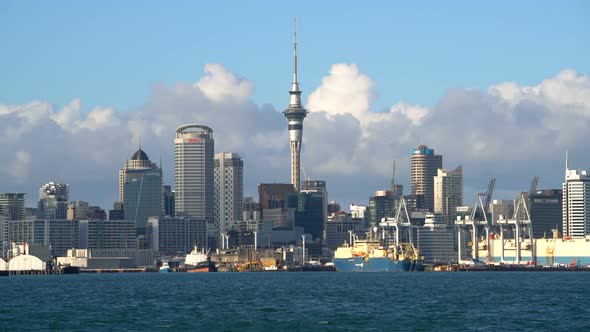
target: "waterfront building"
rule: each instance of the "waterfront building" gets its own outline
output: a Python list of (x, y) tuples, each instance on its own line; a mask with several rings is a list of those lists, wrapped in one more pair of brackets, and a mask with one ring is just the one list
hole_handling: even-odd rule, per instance
[(442, 155), (435, 155), (433, 149), (429, 149), (426, 145), (419, 145), (417, 148), (412, 150), (410, 159), (411, 167), (411, 194), (424, 195), (424, 207), (429, 211), (434, 211), (434, 178), (437, 174), (437, 170), (443, 168), (443, 159)]
[(84, 249), (133, 249), (137, 248), (137, 243), (136, 239), (137, 235), (136, 224), (134, 220), (81, 220), (79, 223), (79, 248)]
[(207, 229), (210, 246), (215, 247), (217, 239), (219, 239), (219, 232), (214, 223), (214, 192), (214, 142), (212, 129), (206, 126), (193, 124), (188, 124), (177, 128), (175, 142), (175, 210), (177, 216), (185, 216), (199, 220), (205, 220), (207, 224)]
[(163, 211), (162, 206), (163, 201), (162, 196), (162, 169), (157, 167), (152, 169), (144, 169), (126, 170), (127, 179), (124, 186), (124, 215), (126, 220), (133, 220), (136, 222), (138, 235), (145, 235), (145, 231), (147, 226), (147, 221), (149, 217), (157, 217), (161, 216)]
[(216, 228), (219, 228), (220, 236), (226, 233), (228, 222), (232, 220), (239, 220), (242, 218), (243, 204), (243, 162), (239, 155), (234, 153), (220, 153), (215, 155), (214, 162), (215, 205), (214, 215)]
[(299, 192), (301, 183), (300, 176), (301, 167), (300, 156), (302, 139), (303, 121), (308, 112), (302, 105), (301, 100), (301, 94), (302, 92), (299, 87), (297, 72), (297, 54), (296, 31), (294, 32), (294, 68), (293, 81), (289, 92), (290, 96), (290, 102), (288, 108), (282, 112), (288, 121), (289, 138), (291, 157), (291, 182), (296, 192)]
[[(457, 253), (457, 232), (455, 227), (441, 221), (437, 221), (434, 215), (430, 214), (425, 217), (424, 225), (418, 228), (417, 235), (417, 244), (420, 255), (424, 257), (424, 262), (431, 264), (447, 264), (452, 262), (456, 262), (458, 258)], [(465, 247), (464, 253), (467, 253), (467, 248)]]
[(351, 215), (341, 211), (330, 214), (328, 217), (326, 224), (326, 237), (324, 245), (331, 250), (336, 250), (337, 247), (343, 245), (344, 243), (351, 244), (350, 241), (351, 237), (355, 234), (361, 235), (365, 228), (364, 220), (360, 219), (353, 219)]
[[(141, 143), (138, 149), (127, 162), (123, 166), (119, 171), (119, 202), (124, 203), (125, 197), (125, 184), (131, 177), (127, 172), (131, 170), (135, 171), (142, 170), (148, 170), (157, 168), (157, 165), (150, 160), (145, 152), (141, 148)], [(132, 176), (141, 176), (141, 172), (134, 172)]]
[(463, 204), (463, 180), (462, 167), (458, 166), (455, 170), (451, 171), (443, 169), (438, 169), (437, 174), (434, 178), (434, 212), (442, 215), (444, 223), (450, 224), (454, 224), (457, 214), (457, 207), (462, 206)]
[(24, 193), (0, 193), (0, 216), (4, 216), (6, 220), (20, 220), (24, 219)]
[(148, 241), (151, 249), (158, 251), (164, 255), (181, 255), (189, 253), (193, 249), (195, 245), (199, 248), (205, 248), (209, 247), (207, 243), (207, 224), (206, 220), (187, 217), (171, 217), (149, 218), (148, 223)]
[(69, 189), (67, 184), (62, 184), (53, 182), (49, 182), (41, 187), (39, 191), (39, 200), (37, 210), (37, 219), (62, 220), (67, 218), (67, 204), (69, 196)]
[(8, 222), (8, 236), (9, 242), (20, 243), (25, 243), (47, 245), (51, 245), (51, 255), (55, 257), (66, 254), (67, 249), (79, 247), (79, 220), (38, 220), (20, 220)]
[(543, 238), (552, 237), (552, 229), (562, 229), (562, 190), (558, 189), (545, 189), (543, 190), (537, 190), (530, 198), (530, 215), (533, 233), (533, 238)]
[(562, 223), (563, 235), (575, 238), (581, 238), (590, 234), (590, 171), (586, 170), (571, 170), (566, 167), (565, 181), (562, 185), (563, 196)]
[(396, 200), (391, 191), (382, 190), (376, 191), (374, 196), (370, 197), (369, 202), (370, 226), (373, 227), (377, 226), (381, 221), (381, 219), (386, 217), (393, 216)]

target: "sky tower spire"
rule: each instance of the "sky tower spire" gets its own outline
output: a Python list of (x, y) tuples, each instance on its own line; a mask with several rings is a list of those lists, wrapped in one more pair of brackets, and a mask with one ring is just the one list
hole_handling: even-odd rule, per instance
[(300, 190), (300, 179), (301, 167), (300, 154), (302, 138), (303, 121), (307, 114), (307, 110), (303, 108), (301, 101), (301, 95), (302, 91), (299, 88), (297, 73), (297, 49), (296, 26), (296, 17), (294, 20), (294, 35), (293, 45), (294, 57), (293, 80), (290, 92), (290, 100), (288, 108), (282, 112), (287, 119), (288, 123), (289, 138), (291, 157), (291, 182), (298, 193)]

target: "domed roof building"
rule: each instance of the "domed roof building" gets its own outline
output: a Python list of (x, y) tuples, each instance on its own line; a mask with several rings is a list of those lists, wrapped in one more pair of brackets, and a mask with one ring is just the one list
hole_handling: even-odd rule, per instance
[(120, 169), (119, 174), (119, 201), (124, 204), (124, 185), (127, 178), (127, 170), (148, 170), (157, 168), (157, 165), (150, 160), (148, 156), (141, 148), (141, 144), (140, 144), (137, 151), (133, 154), (127, 163)]

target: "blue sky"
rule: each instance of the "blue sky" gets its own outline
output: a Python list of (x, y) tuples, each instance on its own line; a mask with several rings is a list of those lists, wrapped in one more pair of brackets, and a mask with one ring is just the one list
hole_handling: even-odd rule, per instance
[[(569, 148), (573, 167), (590, 169), (590, 158), (583, 143), (590, 139), (590, 2), (586, 1), (365, 1), (0, 1), (0, 192), (25, 191), (33, 202), (40, 185), (51, 180), (70, 183), (74, 198), (88, 200), (108, 208), (117, 197), (117, 170), (136, 148), (139, 135), (147, 154), (155, 160), (162, 157), (167, 185), (173, 183), (173, 157), (171, 146), (175, 127), (195, 121), (214, 127), (217, 151), (239, 152), (245, 160), (245, 194), (255, 195), (258, 182), (289, 181), (287, 124), (279, 112), (287, 105), (292, 71), (292, 36), (294, 15), (298, 22), (299, 77), (304, 101), (312, 111), (306, 120), (302, 155), (307, 173), (328, 181), (331, 197), (344, 204), (366, 202), (373, 192), (388, 186), (392, 161), (397, 160), (399, 181), (409, 190), (408, 152), (422, 140), (444, 156), (444, 168), (464, 165), (465, 205), (470, 203), (475, 192), (483, 190), (490, 177), (497, 177), (497, 197), (509, 199), (528, 186), (533, 175), (540, 175), (540, 187), (559, 187), (563, 177), (563, 152)], [(26, 140), (33, 134), (38, 140)]]
[(0, 39), (2, 43), (0, 62), (0, 103), (16, 104), (40, 98), (61, 107), (74, 98), (81, 98), (84, 111), (99, 105), (126, 111), (142, 105), (154, 84), (163, 83), (170, 86), (179, 81), (194, 82), (201, 76), (204, 63), (219, 63), (241, 76), (253, 81), (256, 86), (254, 100), (258, 103), (269, 103), (281, 110), (286, 105), (291, 69), (292, 16), (297, 16), (299, 24), (300, 78), (307, 97), (320, 83), (333, 63), (354, 63), (376, 82), (378, 99), (373, 107), (378, 111), (400, 100), (431, 106), (447, 91), (454, 87), (486, 88), (489, 84), (505, 81), (531, 85), (568, 67), (584, 74), (590, 72), (590, 18), (590, 3), (583, 1), (496, 1), (492, 2), (452, 1), (399, 2), (321, 1), (274, 2), (268, 1), (174, 1), (168, 2), (122, 1), (1, 1), (0, 6)]

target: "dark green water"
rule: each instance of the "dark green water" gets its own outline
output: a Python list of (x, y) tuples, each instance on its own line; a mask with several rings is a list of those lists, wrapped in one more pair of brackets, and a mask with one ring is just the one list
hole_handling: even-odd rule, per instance
[(590, 331), (590, 273), (509, 272), (489, 273), (466, 272), (462, 273), (375, 273), (212, 273), (206, 274), (158, 273), (83, 275), (13, 276), (0, 278), (2, 290), (0, 313), (0, 331), (32, 330), (147, 330), (250, 331), (389, 331), (405, 330), (516, 331)]

